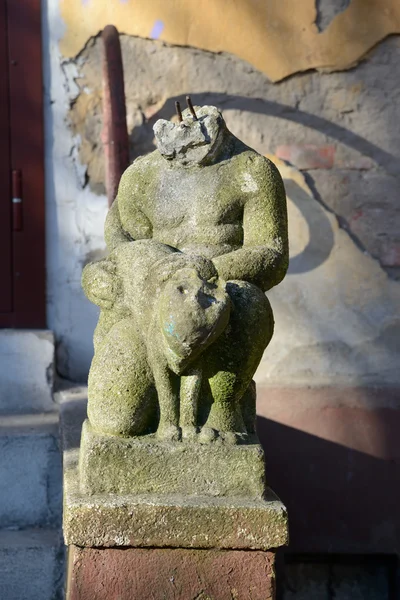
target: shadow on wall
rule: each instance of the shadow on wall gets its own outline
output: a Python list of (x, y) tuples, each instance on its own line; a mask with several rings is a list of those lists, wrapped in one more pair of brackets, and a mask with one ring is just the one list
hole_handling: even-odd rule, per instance
[[(213, 104), (222, 110), (238, 110), (266, 116), (270, 116), (297, 123), (303, 126), (320, 132), (370, 158), (391, 175), (398, 176), (400, 169), (400, 159), (359, 135), (342, 126), (327, 119), (293, 107), (264, 99), (209, 92), (200, 94), (192, 92), (185, 92), (191, 96), (194, 105)], [(160, 118), (169, 120), (175, 113), (175, 101), (179, 101), (184, 105), (184, 94), (169, 98), (160, 109), (148, 122), (149, 133), (152, 132), (152, 127), (156, 120)], [(149, 147), (149, 151), (155, 147)], [(134, 137), (135, 130), (131, 136)]]
[(268, 483), (285, 503), (290, 517), (290, 551), (298, 553), (377, 553), (400, 554), (400, 514), (398, 508), (398, 500), (400, 496), (400, 456), (397, 440), (400, 423), (400, 411), (382, 408), (371, 415), (374, 427), (380, 426), (382, 440), (388, 447), (380, 458), (321, 438), (259, 416), (257, 422), (257, 430), (266, 454)]

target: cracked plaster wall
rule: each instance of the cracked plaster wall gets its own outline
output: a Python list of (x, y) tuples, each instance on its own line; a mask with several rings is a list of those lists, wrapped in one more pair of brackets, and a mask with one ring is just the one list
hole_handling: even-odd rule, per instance
[[(210, 103), (220, 106), (232, 131), (263, 154), (274, 154), (287, 183), (292, 244), (290, 274), (281, 286), (269, 294), (276, 314), (276, 334), (256, 377), (263, 383), (306, 384), (323, 383), (399, 383), (398, 356), (400, 282), (396, 281), (400, 265), (399, 210), (399, 132), (398, 105), (400, 44), (396, 36), (383, 41), (355, 69), (333, 73), (306, 72), (276, 83), (246, 61), (228, 53), (217, 54), (197, 49), (172, 46), (159, 41), (125, 35), (121, 38), (125, 71), (128, 118), (132, 158), (153, 149), (152, 126), (157, 118), (172, 118), (175, 99), (189, 92), (197, 104)], [(46, 125), (47, 137), (48, 297), (49, 326), (54, 330), (58, 341), (58, 368), (63, 376), (82, 380), (86, 376), (92, 353), (91, 335), (97, 318), (97, 309), (84, 299), (79, 284), (83, 264), (104, 252), (102, 229), (107, 207), (104, 191), (103, 159), (100, 141), (101, 121), (101, 49), (98, 37), (82, 40), (80, 29), (61, 17), (57, 0), (49, 0), (45, 20)], [(77, 57), (67, 56), (66, 39), (78, 53)], [(291, 162), (296, 168), (288, 168), (281, 159)], [(339, 17), (325, 12), (325, 20)]]
[(325, 70), (343, 69), (352, 66), (376, 44), (390, 34), (400, 33), (400, 5), (397, 0), (327, 0), (249, 0), (237, 2), (224, 0), (198, 0), (191, 2), (184, 0), (138, 0), (111, 0), (103, 3), (92, 0), (69, 0), (61, 3), (61, 12), (67, 26), (61, 41), (61, 50), (64, 56), (73, 57), (83, 48), (88, 38), (95, 35), (109, 23), (113, 23), (121, 33), (148, 38), (156, 38), (171, 44), (196, 47), (215, 52), (229, 52), (247, 61), (274, 81), (280, 80), (294, 73), (315, 68)]

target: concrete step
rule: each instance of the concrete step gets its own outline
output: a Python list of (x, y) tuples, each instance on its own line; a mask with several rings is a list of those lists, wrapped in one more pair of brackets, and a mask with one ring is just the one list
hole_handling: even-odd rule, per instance
[(0, 480), (1, 484), (0, 505), (0, 528), (58, 527), (61, 521), (62, 501), (62, 473), (61, 458), (58, 441), (58, 411), (43, 414), (4, 416), (0, 417)]
[(31, 529), (23, 531), (0, 531), (0, 600), (61, 600), (63, 596), (62, 590), (63, 586), (63, 575), (64, 549), (60, 533), (56, 531)]
[(54, 371), (54, 337), (51, 331), (45, 330), (22, 330), (2, 329), (0, 333), (0, 363), (1, 367), (0, 388), (0, 414), (45, 412), (54, 410), (54, 405), (52, 395)]

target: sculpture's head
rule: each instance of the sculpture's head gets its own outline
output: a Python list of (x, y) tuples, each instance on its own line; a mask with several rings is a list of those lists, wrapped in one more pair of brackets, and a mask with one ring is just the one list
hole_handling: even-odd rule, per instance
[(158, 120), (153, 127), (157, 148), (165, 159), (176, 162), (183, 166), (204, 165), (214, 162), (220, 151), (224, 136), (227, 130), (225, 122), (220, 111), (214, 106), (193, 107), (189, 98), (188, 102), (189, 108), (181, 112), (177, 102), (177, 109), (180, 121), (176, 123), (162, 119)]
[(229, 321), (230, 307), (230, 299), (225, 290), (225, 284), (220, 281), (207, 281), (201, 278), (196, 270), (191, 268), (184, 268), (177, 271), (166, 283), (159, 300), (158, 313), (166, 348), (166, 356), (168, 364), (171, 370), (179, 374), (210, 344), (222, 333)]

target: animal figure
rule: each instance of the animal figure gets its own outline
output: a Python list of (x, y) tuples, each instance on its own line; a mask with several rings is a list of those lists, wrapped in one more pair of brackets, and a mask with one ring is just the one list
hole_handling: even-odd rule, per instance
[[(191, 259), (165, 245), (147, 241), (139, 241), (122, 244), (106, 259), (95, 264), (95, 273), (104, 270), (114, 278), (113, 295), (103, 307), (95, 335), (95, 355), (90, 372), (88, 416), (93, 426), (100, 431), (123, 436), (141, 435), (153, 429), (158, 411), (157, 437), (178, 440), (181, 434), (180, 423), (185, 436), (196, 433), (197, 407), (200, 387), (187, 384), (193, 374), (187, 377), (179, 398), (179, 376), (186, 372), (201, 353), (221, 333), (228, 323), (231, 304), (223, 282), (218, 281), (215, 269), (210, 261)], [(89, 287), (93, 290), (92, 265), (88, 265), (83, 272), (83, 281), (91, 280)]]

